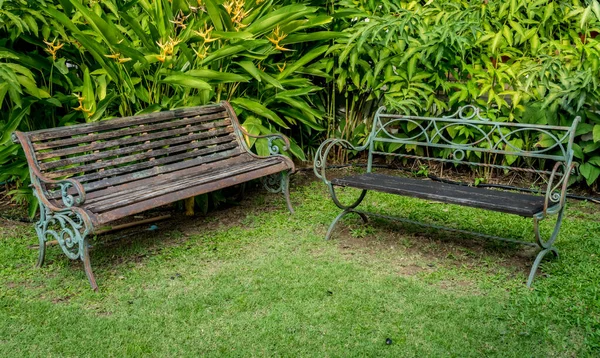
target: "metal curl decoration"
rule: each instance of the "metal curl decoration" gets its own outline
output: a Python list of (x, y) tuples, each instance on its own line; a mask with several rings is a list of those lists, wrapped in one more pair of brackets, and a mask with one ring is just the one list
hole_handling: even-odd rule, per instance
[(453, 157), (455, 160), (462, 161), (465, 157), (466, 156), (465, 151), (461, 149), (458, 149), (453, 152)]
[[(490, 121), (490, 119), (485, 117), (480, 117), (481, 109), (473, 105), (467, 105), (459, 108), (456, 112), (448, 116), (444, 116), (441, 118), (452, 119), (470, 120), (476, 117), (478, 120), (485, 121)], [(467, 110), (472, 110), (471, 115), (467, 114)]]
[(283, 192), (284, 188), (283, 181), (281, 175), (282, 174), (276, 173), (278, 174), (274, 174), (266, 176), (261, 178), (262, 183), (266, 190), (271, 193), (279, 193)]
[(271, 155), (275, 155), (280, 153), (280, 149), (279, 146), (274, 143), (275, 138), (270, 136), (270, 137), (267, 138), (268, 142), (268, 147), (270, 156)]

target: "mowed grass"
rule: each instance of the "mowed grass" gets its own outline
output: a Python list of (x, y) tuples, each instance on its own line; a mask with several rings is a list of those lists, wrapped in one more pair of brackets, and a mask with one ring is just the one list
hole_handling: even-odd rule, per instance
[[(0, 236), (0, 357), (64, 356), (267, 356), (396, 357), (447, 356), (466, 357), (499, 356), (505, 357), (594, 356), (600, 355), (600, 299), (597, 291), (600, 280), (600, 227), (598, 206), (590, 203), (571, 202), (558, 243), (561, 259), (546, 261), (531, 291), (523, 285), (535, 252), (521, 247), (375, 219), (366, 225), (352, 215), (342, 220), (330, 241), (322, 239), (330, 222), (340, 211), (329, 199), (322, 183), (293, 185), (292, 195), (297, 214), (287, 214), (282, 196), (253, 192), (239, 205), (189, 219), (182, 216), (158, 224), (159, 230), (151, 233), (140, 227), (131, 235), (116, 233), (93, 240), (92, 263), (101, 291), (90, 291), (81, 263), (67, 260), (58, 247), (48, 248), (47, 265), (40, 269), (32, 268), (38, 253), (26, 246), (38, 243), (32, 225), (2, 221)], [(498, 235), (528, 239), (532, 237), (531, 221), (514, 216), (369, 192), (364, 206), (369, 210)], [(356, 191), (342, 190), (340, 196), (347, 201), (355, 197)]]

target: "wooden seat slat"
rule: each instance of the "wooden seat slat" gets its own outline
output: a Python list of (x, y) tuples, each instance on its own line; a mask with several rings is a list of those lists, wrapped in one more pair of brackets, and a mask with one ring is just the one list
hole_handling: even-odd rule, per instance
[(94, 161), (90, 163), (64, 169), (48, 172), (45, 174), (50, 178), (56, 178), (63, 177), (75, 174), (79, 174), (88, 173), (92, 171), (101, 170), (130, 163), (136, 163), (141, 161), (191, 150), (196, 150), (218, 144), (232, 142), (236, 140), (235, 135), (231, 134), (226, 134), (228, 135), (198, 141), (186, 142), (182, 144), (170, 146), (166, 148), (146, 150), (140, 153), (116, 157), (105, 160)]
[(124, 173), (109, 177), (105, 177), (95, 181), (87, 182), (83, 184), (85, 191), (93, 194), (96, 191), (111, 187), (117, 186), (132, 182), (136, 182), (143, 179), (149, 179), (172, 172), (195, 167), (203, 167), (211, 163), (222, 163), (224, 159), (227, 160), (235, 159), (244, 153), (236, 147), (234, 148), (210, 154), (208, 154), (182, 161), (177, 161), (156, 166), (153, 166), (148, 169), (140, 170), (138, 169), (144, 169), (139, 167), (132, 172)]
[(532, 217), (543, 210), (545, 197), (527, 194), (448, 184), (416, 179), (372, 173), (365, 174), (333, 179), (332, 184), (340, 186), (379, 191), (399, 195), (431, 200), (435, 201), (479, 208), (519, 215), (525, 217)]
[(202, 173), (211, 171), (226, 167), (234, 166), (256, 159), (246, 154), (238, 154), (226, 159), (217, 159), (214, 161), (210, 161), (210, 156), (204, 156), (199, 158), (164, 166), (156, 167), (143, 171), (135, 172), (136, 176), (131, 174), (102, 180), (85, 185), (87, 195), (86, 200), (86, 204), (91, 204), (106, 197), (113, 196), (117, 193), (122, 192), (126, 192), (140, 186), (155, 185), (175, 180), (181, 177), (196, 176)]
[(69, 126), (69, 130), (65, 132), (65, 127), (59, 127), (29, 132), (27, 134), (32, 142), (37, 142), (43, 140), (48, 140), (58, 138), (72, 137), (72, 136), (108, 130), (117, 130), (120, 128), (130, 127), (136, 125), (166, 121), (188, 117), (207, 115), (217, 112), (222, 112), (224, 108), (218, 105), (212, 106), (187, 108), (128, 117), (117, 118), (98, 122), (80, 124)]
[(82, 173), (88, 173), (127, 164), (134, 164), (142, 161), (191, 150), (196, 150), (214, 145), (237, 141), (233, 134), (228, 135), (209, 139), (195, 142), (191, 142), (165, 148), (146, 151), (139, 154), (130, 155), (98, 161), (83, 165), (45, 173), (50, 178), (64, 177)]
[(276, 160), (270, 159), (262, 161), (252, 161), (241, 163), (237, 165), (220, 168), (220, 169), (193, 175), (181, 176), (174, 177), (168, 181), (160, 183), (153, 183), (149, 185), (132, 187), (129, 191), (124, 191), (108, 196), (99, 198), (95, 201), (87, 204), (86, 208), (96, 214), (111, 210), (170, 193), (176, 192), (189, 187), (203, 185), (229, 177), (239, 175), (246, 172), (254, 171), (271, 166), (280, 164), (282, 160)]
[(163, 195), (154, 197), (108, 211), (102, 213), (95, 216), (95, 220), (100, 224), (113, 221), (126, 216), (131, 215), (147, 210), (148, 207), (154, 207), (171, 203), (175, 201), (236, 185), (255, 179), (280, 172), (289, 168), (289, 164), (282, 161), (279, 164), (265, 167), (258, 170), (249, 171), (233, 176), (226, 176), (219, 180), (205, 184), (196, 185), (185, 187), (176, 192), (169, 192)]

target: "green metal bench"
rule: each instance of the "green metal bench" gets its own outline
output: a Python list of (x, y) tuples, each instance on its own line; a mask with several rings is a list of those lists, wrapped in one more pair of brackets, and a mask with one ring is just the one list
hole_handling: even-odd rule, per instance
[[(383, 113), (386, 109), (381, 107), (375, 116), (372, 131), (365, 144), (357, 148), (343, 139), (327, 139), (318, 149), (314, 163), (314, 172), (327, 186), (334, 202), (342, 211), (332, 222), (326, 235), (329, 240), (336, 224), (347, 213), (357, 213), (366, 223), (368, 214), (406, 222), (538, 247), (539, 251), (529, 274), (527, 286), (531, 286), (539, 265), (546, 254), (559, 255), (554, 243), (558, 236), (564, 214), (568, 181), (573, 168), (573, 142), (579, 117), (575, 118), (571, 126), (538, 125), (509, 122), (495, 122), (481, 116), (479, 109), (473, 106), (465, 106), (450, 116), (438, 118)], [(420, 222), (357, 210), (369, 190), (382, 192), (502, 212), (532, 218), (536, 242), (524, 242), (474, 232), (424, 224)], [(545, 196), (519, 192), (495, 190), (380, 174), (372, 172), (374, 155), (393, 156), (422, 161), (436, 161), (458, 165), (477, 166), (530, 173), (542, 176), (546, 181)], [(366, 173), (329, 180), (326, 175), (327, 161), (330, 151), (336, 146), (355, 151), (368, 150), (368, 163)], [(555, 163), (545, 169), (524, 168), (508, 165), (507, 158), (512, 162), (518, 157), (545, 160), (546, 164)], [(361, 189), (358, 199), (349, 205), (341, 204), (336, 195), (336, 187), (348, 187)], [(555, 227), (549, 238), (544, 239), (540, 233), (539, 222), (549, 216), (556, 217)], [(524, 135), (544, 141), (544, 145), (535, 145), (531, 148), (522, 148)]]
[[(22, 145), (28, 162), (34, 194), (39, 200), (40, 218), (35, 227), (39, 238), (39, 257), (37, 265), (41, 266), (44, 261), (46, 241), (55, 239), (69, 259), (81, 259), (91, 286), (96, 291), (97, 286), (91, 267), (87, 240), (101, 225), (159, 206), (260, 178), (271, 192), (284, 192), (289, 211), (293, 212), (289, 196), (289, 173), (294, 172), (294, 163), (288, 158), (279, 154), (279, 145), (286, 151), (289, 147), (289, 140), (281, 134), (258, 136), (245, 132), (228, 102), (219, 104), (175, 110), (30, 132), (15, 132), (12, 140)], [(266, 138), (271, 156), (261, 157), (253, 154), (247, 146), (246, 137)]]

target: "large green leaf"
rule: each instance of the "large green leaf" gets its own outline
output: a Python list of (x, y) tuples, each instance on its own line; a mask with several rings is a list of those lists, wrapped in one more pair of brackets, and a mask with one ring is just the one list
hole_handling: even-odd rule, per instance
[(272, 121), (278, 125), (289, 130), (289, 126), (275, 113), (262, 104), (253, 100), (245, 98), (238, 98), (231, 101), (232, 103), (249, 111), (259, 116), (264, 117)]
[(198, 78), (189, 76), (184, 74), (176, 74), (165, 77), (160, 82), (174, 85), (178, 85), (189, 88), (194, 88), (204, 90), (212, 90), (212, 87), (206, 82)]

